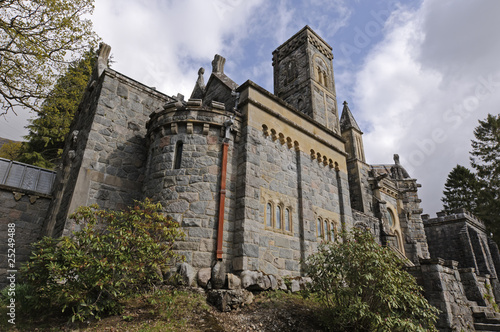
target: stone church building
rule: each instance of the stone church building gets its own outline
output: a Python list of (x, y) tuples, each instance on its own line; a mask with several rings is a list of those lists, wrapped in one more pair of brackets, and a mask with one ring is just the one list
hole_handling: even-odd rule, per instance
[[(227, 271), (237, 275), (247, 271), (260, 271), (264, 275), (301, 277), (305, 273), (300, 261), (316, 250), (321, 241), (339, 241), (339, 232), (357, 227), (369, 229), (382, 244), (389, 246), (407, 261), (408, 268), (424, 288), (429, 301), (443, 311), (437, 326), (444, 331), (473, 330), (497, 317), (485, 295), (490, 294), (500, 301), (500, 290), (496, 270), (500, 268), (500, 257), (497, 247), (486, 234), (484, 224), (464, 210), (448, 216), (441, 213), (434, 219), (422, 214), (418, 192), (419, 185), (402, 166), (396, 154), (392, 163), (372, 166), (365, 161), (363, 134), (346, 102), (338, 103), (335, 86), (332, 47), (307, 25), (273, 52), (274, 92), (270, 92), (249, 80), (239, 85), (224, 73), (224, 58), (216, 54), (207, 83), (201, 67), (191, 97), (165, 95), (107, 67), (110, 46), (101, 45), (97, 64), (73, 123), (64, 151), (62, 165), (49, 190), (43, 193), (25, 179), (30, 167), (1, 160), (0, 167), (2, 225), (17, 221), (26, 246), (42, 234), (53, 236), (70, 235), (77, 226), (68, 217), (78, 206), (96, 203), (104, 208), (117, 209), (147, 197), (162, 204), (166, 213), (178, 221), (187, 237), (177, 244), (177, 249), (195, 270), (212, 267), (218, 262)], [(11, 181), (13, 169), (22, 169), (19, 182)], [(40, 212), (34, 216), (24, 211), (36, 210)]]

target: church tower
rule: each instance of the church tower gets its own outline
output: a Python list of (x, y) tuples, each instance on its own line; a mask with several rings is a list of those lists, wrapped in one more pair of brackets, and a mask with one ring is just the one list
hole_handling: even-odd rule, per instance
[(273, 52), (274, 82), (274, 94), (313, 119), (336, 133), (340, 134), (340, 130), (332, 62), (333, 56), (331, 47), (308, 26), (307, 25)]

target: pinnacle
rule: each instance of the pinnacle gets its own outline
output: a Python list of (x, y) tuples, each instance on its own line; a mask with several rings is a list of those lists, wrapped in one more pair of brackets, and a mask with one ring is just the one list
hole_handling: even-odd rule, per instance
[(351, 128), (353, 128), (361, 132), (361, 131), (348, 106), (348, 104), (345, 100), (343, 103), (344, 106), (340, 120), (341, 132), (345, 131)]

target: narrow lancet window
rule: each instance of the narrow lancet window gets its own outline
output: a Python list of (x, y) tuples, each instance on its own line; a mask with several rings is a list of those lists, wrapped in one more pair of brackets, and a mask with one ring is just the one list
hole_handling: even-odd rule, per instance
[(291, 229), (291, 218), (290, 209), (287, 208), (285, 211), (285, 229), (286, 231), (290, 231)]
[(180, 169), (181, 165), (183, 148), (183, 143), (182, 141), (178, 141), (176, 144), (174, 159), (174, 169)]
[(281, 229), (282, 227), (282, 220), (281, 213), (282, 215), (281, 206), (277, 206), (276, 209), (276, 227), (277, 229)]
[(267, 203), (266, 212), (266, 226), (271, 227), (272, 227), (272, 207), (270, 203)]

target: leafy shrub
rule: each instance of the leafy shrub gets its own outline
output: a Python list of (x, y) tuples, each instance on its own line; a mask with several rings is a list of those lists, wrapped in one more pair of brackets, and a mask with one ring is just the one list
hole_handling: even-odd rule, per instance
[(422, 294), (422, 290), (417, 284), (415, 279), (405, 270), (403, 261), (388, 247), (383, 247), (376, 243), (369, 232), (356, 229), (348, 234), (344, 234), (344, 241), (321, 244), (318, 252), (308, 257), (306, 262), (309, 275), (313, 279), (312, 291), (316, 292), (326, 309), (324, 317), (325, 323), (331, 331), (435, 331), (434, 323), (437, 319), (438, 310), (429, 304)]
[(124, 211), (108, 211), (99, 209), (97, 205), (79, 208), (71, 217), (84, 227), (80, 231), (74, 232), (72, 237), (64, 237), (57, 239), (46, 237), (36, 244), (30, 260), (22, 270), (21, 275), (25, 283), (34, 289), (38, 299), (37, 303), (40, 309), (47, 308), (72, 309), (72, 321), (77, 319), (82, 321), (92, 316), (98, 317), (104, 313), (117, 313), (121, 312), (120, 299), (140, 289), (147, 288), (162, 280), (161, 271), (175, 259), (179, 258), (173, 251), (173, 242), (184, 236), (177, 223), (161, 214), (161, 205), (152, 203), (147, 199), (143, 202), (136, 202), (135, 206)]

